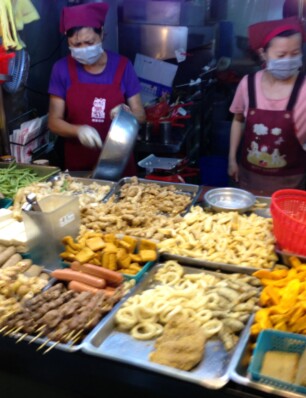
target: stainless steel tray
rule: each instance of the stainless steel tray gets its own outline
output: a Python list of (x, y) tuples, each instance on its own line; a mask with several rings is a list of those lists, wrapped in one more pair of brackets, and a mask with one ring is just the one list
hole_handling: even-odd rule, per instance
[(138, 162), (138, 165), (143, 168), (148, 169), (146, 170), (153, 171), (154, 169), (161, 170), (172, 170), (181, 163), (182, 163), (183, 159), (174, 158), (162, 157), (157, 157), (153, 154), (152, 154)]
[(106, 193), (106, 194), (102, 200), (102, 202), (106, 202), (108, 199), (112, 194), (116, 186), (116, 182), (113, 181), (96, 179), (80, 177), (73, 177), (73, 181), (74, 180), (77, 182), (79, 182), (85, 185), (89, 185), (93, 183), (96, 183), (103, 186), (109, 186), (110, 189), (108, 193)]
[(230, 379), (236, 383), (240, 385), (249, 387), (270, 394), (277, 396), (288, 398), (305, 398), (305, 395), (284, 390), (280, 389), (251, 380), (250, 376), (248, 374), (247, 370), (252, 353), (250, 338), (250, 327), (253, 323), (254, 315), (249, 320), (247, 326), (242, 333), (230, 366)]
[[(41, 180), (39, 181), (46, 180), (53, 175), (54, 175), (60, 172), (60, 168), (53, 166), (44, 166), (32, 164), (20, 163), (16, 163), (16, 168), (19, 169), (28, 169), (34, 171), (40, 179)], [(6, 162), (0, 162), (0, 168), (3, 169), (8, 168), (12, 165), (11, 164)]]
[(271, 197), (261, 196), (256, 196), (256, 202), (260, 204), (265, 204), (266, 206), (262, 208), (258, 208), (254, 207), (252, 211), (254, 213), (260, 216), (268, 218), (271, 218), (272, 216), (270, 211)]
[[(84, 344), (85, 338), (77, 344), (72, 345), (67, 343), (61, 343), (50, 340), (46, 337), (42, 337), (36, 338), (35, 335), (27, 335), (24, 337), (22, 333), (16, 333), (11, 336), (16, 339), (16, 343), (20, 337), (23, 341), (37, 345), (37, 350), (41, 345), (41, 352), (44, 353), (48, 348), (53, 349), (53, 347), (60, 350), (67, 352), (75, 352), (80, 350)], [(55, 278), (51, 277), (48, 283), (42, 290), (42, 292), (48, 289), (58, 282), (60, 282)], [(121, 300), (117, 303), (116, 303), (110, 312), (114, 311), (116, 307), (121, 304)], [(92, 329), (91, 333), (97, 328), (104, 319), (102, 318), (100, 322)], [(44, 273), (45, 272), (49, 274), (52, 272), (48, 269), (44, 269)], [(111, 313), (107, 314), (108, 315)]]
[(177, 255), (165, 252), (160, 254), (161, 260), (175, 260), (182, 264), (186, 264), (192, 266), (202, 268), (208, 268), (214, 270), (218, 270), (230, 272), (234, 272), (246, 274), (250, 274), (250, 275), (254, 272), (259, 270), (261, 268), (256, 268), (236, 265), (232, 264), (214, 262), (208, 261), (204, 259), (199, 259)]
[[(69, 174), (73, 181), (78, 182), (84, 185), (85, 186), (89, 185), (93, 183), (96, 183), (103, 186), (109, 186), (110, 190), (107, 192), (102, 200), (102, 202), (106, 202), (108, 200), (109, 196), (111, 196), (116, 186), (116, 183), (112, 181), (107, 180), (93, 179), (89, 177), (78, 177), (74, 176), (69, 173)], [(47, 180), (51, 182), (56, 180), (56, 179), (60, 177), (55, 175)]]
[[(197, 267), (203, 267), (215, 270), (219, 270), (231, 272), (235, 272), (249, 274), (259, 270), (260, 268), (241, 266), (236, 265), (232, 264), (213, 262), (203, 259), (199, 259), (177, 255), (165, 252), (166, 253), (161, 253), (161, 259), (169, 260), (172, 259), (182, 263)], [(267, 207), (253, 210), (253, 212), (260, 216), (265, 217), (271, 217), (270, 208), (271, 198), (262, 196), (256, 196), (256, 200), (260, 203), (265, 203)], [(204, 200), (203, 202), (196, 204), (204, 208), (208, 208), (209, 207)]]
[[(154, 180), (154, 181), (146, 179), (141, 178), (137, 178), (138, 182), (144, 184), (156, 184), (162, 186), (174, 186), (177, 188), (177, 192), (186, 195), (190, 195), (191, 201), (184, 211), (184, 213), (188, 212), (191, 206), (193, 206), (197, 201), (202, 191), (202, 187), (198, 185), (190, 184), (178, 183)], [(120, 179), (108, 199), (112, 196), (119, 200), (120, 191), (123, 185), (131, 182), (132, 177), (125, 177)]]
[[(128, 298), (147, 289), (151, 286), (154, 275), (158, 268), (157, 264), (135, 287), (117, 307), (103, 319), (99, 325), (85, 338), (81, 348), (83, 352), (99, 357), (106, 358), (133, 365), (177, 379), (182, 380), (201, 385), (210, 389), (218, 389), (223, 387), (229, 380), (230, 363), (236, 352), (235, 348), (229, 352), (226, 351), (221, 341), (217, 339), (212, 339), (207, 341), (203, 358), (199, 365), (191, 371), (185, 371), (165, 366), (149, 361), (149, 353), (154, 349), (154, 340), (144, 341), (140, 341), (135, 339), (128, 334), (116, 330), (114, 322), (116, 313)], [(184, 267), (186, 273), (196, 273), (201, 272), (197, 268)]]

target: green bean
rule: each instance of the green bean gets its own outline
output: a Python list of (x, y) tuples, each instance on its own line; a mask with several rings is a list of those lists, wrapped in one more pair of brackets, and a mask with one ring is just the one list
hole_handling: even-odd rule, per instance
[(16, 194), (19, 189), (27, 186), (35, 182), (46, 180), (52, 175), (54, 174), (54, 171), (48, 175), (40, 176), (32, 169), (28, 168), (17, 168), (17, 163), (11, 163), (8, 167), (0, 168), (0, 192), (5, 196), (3, 197), (14, 199)]

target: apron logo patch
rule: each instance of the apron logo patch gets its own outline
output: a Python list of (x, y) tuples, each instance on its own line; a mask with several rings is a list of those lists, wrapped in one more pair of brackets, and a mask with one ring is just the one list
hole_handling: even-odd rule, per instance
[(98, 98), (96, 97), (93, 102), (93, 104), (91, 112), (91, 118), (92, 122), (103, 123), (105, 119), (105, 113), (106, 99), (104, 98)]
[[(270, 137), (274, 136), (274, 138), (264, 138), (263, 137), (267, 137), (269, 133), (268, 127), (263, 124), (254, 124), (253, 129), (254, 137), (258, 142), (252, 140), (249, 147), (247, 149), (247, 159), (250, 164), (266, 168), (281, 168), (286, 166), (287, 162), (285, 159), (286, 155), (281, 153), (279, 148), (275, 148), (276, 145), (279, 146), (285, 141), (281, 136), (282, 132), (282, 129), (277, 127), (270, 129), (271, 136)], [(262, 137), (261, 139), (258, 137)]]

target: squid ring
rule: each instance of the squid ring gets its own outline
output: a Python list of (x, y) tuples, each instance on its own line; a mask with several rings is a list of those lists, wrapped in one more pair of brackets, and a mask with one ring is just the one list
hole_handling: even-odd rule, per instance
[(128, 307), (124, 308), (121, 308), (117, 313), (115, 318), (117, 323), (121, 329), (129, 330), (130, 329), (137, 323), (137, 319), (135, 311), (135, 307)]
[(155, 279), (165, 284), (172, 285), (174, 285), (179, 282), (180, 278), (180, 276), (177, 272), (171, 271), (168, 272), (163, 274), (157, 275), (156, 275)]
[(207, 323), (212, 317), (212, 311), (211, 311), (207, 309), (203, 309), (198, 312), (197, 311), (196, 317), (200, 322), (202, 324)]
[(162, 323), (167, 323), (170, 319), (172, 317), (178, 313), (182, 310), (182, 307), (179, 305), (175, 307), (170, 307), (170, 306), (160, 313), (159, 318)]
[(202, 327), (204, 329), (204, 333), (208, 339), (209, 338), (210, 338), (221, 330), (223, 326), (223, 323), (219, 320), (213, 319), (203, 324)]
[(156, 323), (145, 322), (141, 322), (134, 326), (131, 331), (131, 335), (136, 339), (141, 340), (149, 340), (156, 337), (160, 336), (162, 334), (163, 328), (160, 324)]
[(157, 314), (152, 309), (147, 306), (143, 305), (140, 305), (135, 308), (135, 312), (136, 318), (140, 321), (150, 321), (155, 322), (157, 318)]

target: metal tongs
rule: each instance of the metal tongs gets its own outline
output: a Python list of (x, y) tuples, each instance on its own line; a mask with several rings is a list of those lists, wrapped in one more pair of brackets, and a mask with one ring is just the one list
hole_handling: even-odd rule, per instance
[(26, 195), (26, 202), (23, 204), (21, 209), (24, 211), (42, 211), (37, 201), (37, 198), (35, 193), (28, 193), (30, 194)]

